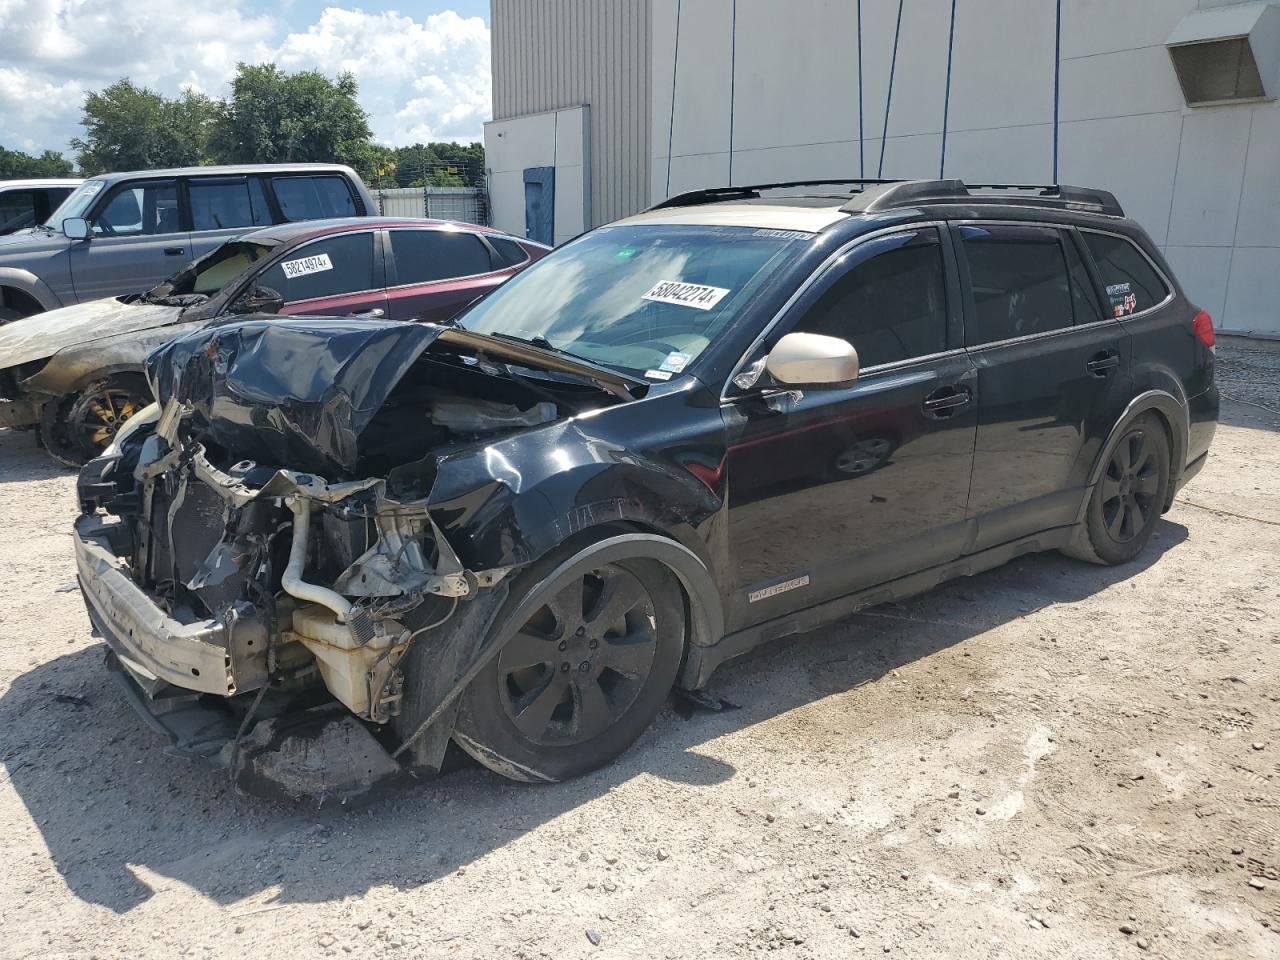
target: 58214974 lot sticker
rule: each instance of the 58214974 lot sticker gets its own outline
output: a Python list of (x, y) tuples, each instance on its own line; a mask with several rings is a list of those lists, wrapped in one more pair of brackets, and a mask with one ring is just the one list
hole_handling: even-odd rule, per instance
[(311, 274), (333, 270), (333, 266), (328, 254), (319, 254), (314, 256), (282, 262), (281, 267), (286, 279), (292, 279)]

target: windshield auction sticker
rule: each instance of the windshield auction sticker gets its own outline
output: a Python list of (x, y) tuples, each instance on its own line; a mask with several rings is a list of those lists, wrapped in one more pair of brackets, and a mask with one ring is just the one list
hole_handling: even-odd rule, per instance
[(311, 274), (333, 270), (333, 266), (327, 253), (290, 261), (281, 262), (281, 267), (287, 279), (292, 279)]
[(710, 310), (726, 295), (731, 291), (728, 289), (676, 281), (660, 281), (641, 298), (646, 300), (687, 306), (702, 310)]

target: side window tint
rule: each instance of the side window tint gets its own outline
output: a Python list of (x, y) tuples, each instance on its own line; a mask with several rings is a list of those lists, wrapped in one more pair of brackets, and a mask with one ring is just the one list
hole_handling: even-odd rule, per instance
[(250, 177), (248, 181), (249, 191), (255, 226), (262, 226), (273, 225), (275, 221), (270, 209), (262, 179), (258, 177)]
[(489, 272), (493, 269), (489, 252), (482, 242), (470, 233), (439, 230), (416, 230), (394, 229), (389, 231), (396, 268), (396, 283), (400, 285), (437, 281)]
[(1062, 236), (1063, 245), (1066, 252), (1071, 283), (1071, 289), (1074, 311), (1074, 320), (1076, 325), (1100, 321), (1103, 317), (1092, 280), (1078, 251), (1075, 242), (1069, 233), (1064, 232)]
[(1095, 262), (1106, 288), (1109, 309), (1115, 317), (1122, 317), (1151, 308), (1164, 300), (1170, 291), (1145, 257), (1130, 240), (1116, 236), (1082, 231), (1081, 235)]
[(256, 281), (259, 286), (267, 287), (281, 293), (286, 303), (343, 295), (374, 289), (373, 233), (365, 232), (334, 237), (302, 246), (262, 273)]
[(509, 239), (490, 235), (487, 238), (497, 253), (494, 266), (497, 270), (523, 263), (528, 259), (529, 255), (524, 248), (514, 241)]
[(1058, 231), (1051, 228), (995, 225), (967, 226), (960, 229), (972, 290), (974, 314), (966, 329), (966, 345), (972, 346), (1071, 327), (1073, 319), (1073, 304), (1065, 259)]
[(797, 332), (817, 333), (847, 339), (857, 350), (862, 368), (938, 353), (946, 349), (946, 286), (940, 239), (933, 228), (916, 232), (897, 234), (867, 242), (852, 254), (853, 262), (848, 271), (825, 292), (792, 329)]
[(339, 176), (293, 176), (272, 178), (272, 184), (285, 221), (301, 221), (314, 219), (356, 216), (358, 212), (353, 195), (345, 179)]
[(95, 235), (114, 236), (169, 234), (181, 231), (181, 218), (178, 204), (176, 184), (171, 181), (126, 186), (114, 192), (103, 208), (93, 218), (93, 231)]
[(193, 230), (205, 231), (252, 226), (255, 222), (247, 180), (242, 179), (217, 181), (205, 180), (191, 180), (189, 185)]
[(29, 191), (12, 191), (0, 194), (0, 232), (6, 232), (33, 225), (38, 215), (36, 193)]

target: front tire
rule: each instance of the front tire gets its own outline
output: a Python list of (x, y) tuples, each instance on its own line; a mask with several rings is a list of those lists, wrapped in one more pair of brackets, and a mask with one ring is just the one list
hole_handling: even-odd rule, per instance
[[(681, 591), (673, 574), (661, 563), (643, 558), (600, 564), (587, 559), (573, 565), (549, 582), (534, 585), (533, 612), (521, 625), (500, 618), (494, 629), (516, 628), (515, 635), (483, 669), (464, 692), (454, 732), (455, 742), (484, 766), (510, 779), (527, 782), (556, 782), (579, 776), (606, 764), (627, 749), (655, 718), (673, 685), (683, 652), (685, 620)], [(513, 608), (525, 594), (515, 585), (508, 605)]]
[(1106, 454), (1105, 467), (1091, 495), (1084, 522), (1077, 528), (1073, 541), (1063, 552), (1078, 559), (1108, 565), (1129, 562), (1140, 554), (1151, 538), (1167, 498), (1171, 472), (1169, 440), (1160, 421), (1153, 414), (1145, 414), (1126, 427)]
[(52, 400), (43, 407), (41, 418), (41, 443), (52, 457), (67, 466), (78, 467), (101, 453), (127, 419), (152, 402), (145, 381), (140, 375), (116, 375), (91, 384), (78, 394)]

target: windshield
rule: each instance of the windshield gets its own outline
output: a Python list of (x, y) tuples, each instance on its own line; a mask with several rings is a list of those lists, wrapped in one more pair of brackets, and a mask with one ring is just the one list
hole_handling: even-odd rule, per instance
[(147, 299), (156, 302), (167, 298), (200, 295), (209, 297), (217, 293), (275, 247), (275, 242), (255, 242), (236, 240), (224, 243), (188, 266), (165, 282), (152, 289), (147, 295)]
[(46, 222), (45, 225), (61, 233), (63, 221), (68, 218), (84, 217), (93, 200), (104, 187), (106, 182), (99, 180), (87, 180), (73, 191), (54, 212)]
[(561, 248), (495, 290), (461, 317), (464, 328), (480, 333), (519, 338), (652, 379), (665, 380), (689, 366), (749, 302), (761, 285), (779, 269), (808, 234), (741, 227), (639, 225), (601, 228)]

